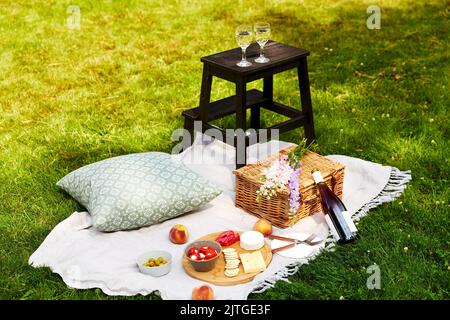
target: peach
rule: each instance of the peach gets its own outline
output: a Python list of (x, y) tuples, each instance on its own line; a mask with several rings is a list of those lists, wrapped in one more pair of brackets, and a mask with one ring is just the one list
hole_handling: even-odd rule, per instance
[(202, 286), (195, 287), (192, 292), (192, 300), (213, 300), (214, 298), (214, 292), (212, 288), (210, 286), (206, 285), (202, 285)]
[(187, 229), (184, 225), (178, 224), (172, 227), (169, 233), (169, 237), (171, 241), (172, 242), (176, 244), (183, 244), (187, 242), (189, 234)]
[(272, 226), (270, 222), (264, 219), (259, 219), (255, 224), (253, 228), (253, 230), (261, 232), (265, 237), (269, 236), (272, 232)]

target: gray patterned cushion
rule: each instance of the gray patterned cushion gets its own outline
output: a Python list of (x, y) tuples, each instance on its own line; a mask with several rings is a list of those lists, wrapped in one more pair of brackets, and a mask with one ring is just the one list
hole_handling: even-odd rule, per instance
[(136, 228), (154, 224), (177, 216), (195, 209), (210, 201), (222, 192), (219, 188), (204, 178), (192, 171), (182, 163), (171, 159), (169, 154), (157, 152), (150, 152), (114, 157), (85, 166), (70, 173), (56, 183), (87, 209), (93, 218), (93, 226), (102, 231), (115, 231)]

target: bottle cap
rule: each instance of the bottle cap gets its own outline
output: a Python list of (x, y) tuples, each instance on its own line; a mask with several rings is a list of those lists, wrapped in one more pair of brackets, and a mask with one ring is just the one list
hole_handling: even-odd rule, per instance
[(316, 184), (321, 183), (319, 182), (324, 182), (324, 180), (320, 171), (316, 170), (313, 173), (312, 171), (312, 176)]

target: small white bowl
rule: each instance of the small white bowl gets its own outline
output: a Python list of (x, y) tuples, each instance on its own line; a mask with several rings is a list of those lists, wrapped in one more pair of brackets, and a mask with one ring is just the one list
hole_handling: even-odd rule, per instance
[[(165, 275), (170, 272), (171, 269), (172, 257), (170, 253), (165, 251), (158, 250), (154, 250), (141, 254), (136, 261), (139, 268), (140, 272), (150, 275), (154, 277), (159, 277)], [(164, 258), (167, 262), (167, 263), (160, 266), (154, 267), (150, 267), (144, 266), (144, 263), (148, 261), (151, 257), (156, 259), (160, 257)]]

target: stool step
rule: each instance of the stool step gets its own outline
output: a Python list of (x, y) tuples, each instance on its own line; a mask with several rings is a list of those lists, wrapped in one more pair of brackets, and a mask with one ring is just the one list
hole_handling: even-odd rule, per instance
[[(207, 121), (212, 121), (235, 113), (235, 103), (236, 95), (229, 97), (212, 102), (209, 104), (207, 114)], [(247, 91), (246, 108), (248, 109), (252, 107), (258, 106), (262, 106), (270, 102), (270, 99), (264, 97), (262, 92), (256, 89), (251, 90)], [(182, 112), (183, 116), (196, 120), (200, 120), (200, 109), (201, 108), (197, 107), (192, 109), (186, 110)]]
[(302, 111), (293, 108), (280, 103), (274, 101), (272, 104), (268, 104), (264, 106), (264, 108), (271, 111), (282, 115), (290, 118), (294, 118), (299, 117), (304, 115)]

